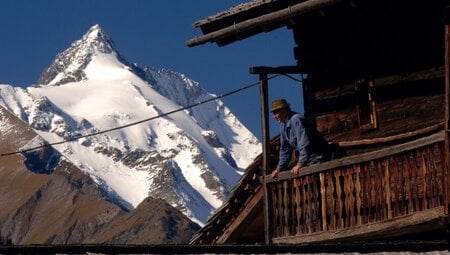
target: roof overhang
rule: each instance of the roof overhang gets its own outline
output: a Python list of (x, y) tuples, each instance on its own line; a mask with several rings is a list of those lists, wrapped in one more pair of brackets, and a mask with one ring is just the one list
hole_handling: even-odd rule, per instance
[[(262, 32), (266, 32), (295, 23), (293, 18), (302, 14), (336, 4), (344, 0), (304, 0), (302, 1), (263, 1), (262, 4), (256, 5), (252, 2), (250, 2), (252, 8), (240, 8), (240, 11), (227, 15), (217, 15), (215, 17), (195, 22), (194, 25), (201, 28), (204, 34), (186, 41), (187, 46), (191, 47), (203, 44), (209, 42), (214, 42), (221, 46), (240, 40), (244, 39)], [(263, 5), (271, 5), (270, 8), (262, 8)]]

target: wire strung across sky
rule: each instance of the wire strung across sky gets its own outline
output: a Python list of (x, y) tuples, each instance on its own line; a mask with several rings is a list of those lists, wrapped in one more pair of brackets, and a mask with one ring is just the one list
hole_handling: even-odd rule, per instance
[[(46, 143), (42, 145), (17, 151), (9, 152), (0, 154), (0, 157), (12, 155), (31, 151), (51, 146), (56, 145), (62, 144), (78, 140), (84, 138), (93, 136), (133, 126), (146, 122), (169, 115), (174, 113), (192, 108), (215, 100), (226, 97), (257, 85), (259, 84), (259, 80), (258, 82), (253, 83), (234, 90), (200, 102), (190, 105), (173, 110), (162, 114), (138, 121), (134, 122), (124, 125), (108, 129), (103, 130), (88, 134), (71, 137), (66, 139), (62, 141), (50, 143)], [(281, 74), (296, 81), (302, 81), (297, 79), (292, 76), (285, 74)], [(272, 76), (268, 77), (268, 80), (278, 77), (280, 74), (277, 74)]]

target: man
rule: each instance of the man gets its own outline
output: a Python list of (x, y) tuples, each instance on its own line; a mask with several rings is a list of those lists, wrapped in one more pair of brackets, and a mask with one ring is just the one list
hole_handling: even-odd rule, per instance
[(276, 178), (279, 172), (287, 170), (293, 151), (295, 151), (298, 161), (290, 170), (292, 174), (297, 175), (301, 168), (312, 164), (319, 163), (322, 159), (322, 154), (319, 143), (314, 143), (312, 134), (313, 134), (312, 130), (307, 130), (304, 120), (301, 115), (291, 110), (289, 105), (285, 99), (277, 99), (273, 101), (271, 110), (274, 118), (280, 125), (280, 142), (279, 161), (277, 167), (271, 174), (272, 178)]

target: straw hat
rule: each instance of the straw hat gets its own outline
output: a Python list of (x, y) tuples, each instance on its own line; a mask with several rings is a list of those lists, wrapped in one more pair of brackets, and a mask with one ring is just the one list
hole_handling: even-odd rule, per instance
[(272, 106), (271, 110), (272, 112), (279, 109), (288, 108), (290, 106), (286, 101), (285, 99), (276, 99), (272, 101)]

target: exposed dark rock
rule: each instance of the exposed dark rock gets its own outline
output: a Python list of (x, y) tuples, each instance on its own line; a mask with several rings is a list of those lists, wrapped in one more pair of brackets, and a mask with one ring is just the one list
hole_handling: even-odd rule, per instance
[[(53, 173), (58, 163), (60, 158), (60, 154), (52, 147), (47, 145), (49, 144), (37, 135), (36, 137), (31, 140), (31, 150), (27, 150), (26, 151), (27, 147), (21, 148), (26, 150), (21, 153), (25, 158), (24, 163), (27, 168), (31, 171), (35, 173), (45, 174), (49, 174)], [(33, 145), (36, 149), (33, 149)]]

